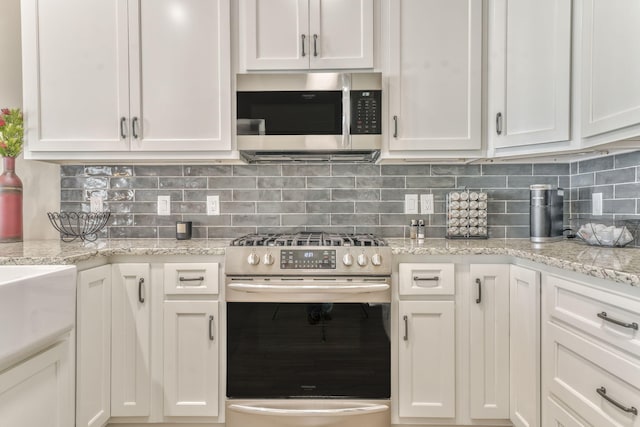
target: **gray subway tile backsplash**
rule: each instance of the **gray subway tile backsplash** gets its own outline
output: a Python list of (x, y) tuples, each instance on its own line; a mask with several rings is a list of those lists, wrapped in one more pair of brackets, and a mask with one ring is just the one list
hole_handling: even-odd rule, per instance
[[(370, 232), (386, 237), (407, 237), (410, 218), (425, 219), (427, 237), (443, 237), (445, 232), (445, 200), (447, 192), (460, 187), (487, 191), (489, 198), (489, 235), (495, 238), (528, 238), (529, 185), (544, 183), (565, 187), (565, 217), (590, 214), (592, 192), (603, 193), (603, 210), (607, 218), (640, 218), (640, 151), (635, 152), (569, 163), (455, 165), (437, 164), (385, 165), (356, 164), (186, 165), (62, 165), (61, 170), (61, 209), (89, 211), (89, 199), (93, 193), (104, 198), (104, 206), (113, 212), (112, 219), (103, 234), (113, 238), (174, 238), (176, 220), (189, 220), (194, 222), (193, 235), (197, 238), (231, 238), (254, 232), (290, 232), (297, 231)], [(434, 194), (435, 215), (404, 215), (405, 194)], [(206, 216), (206, 198), (210, 195), (219, 195), (221, 216)], [(156, 216), (158, 195), (170, 195), (172, 215)]]

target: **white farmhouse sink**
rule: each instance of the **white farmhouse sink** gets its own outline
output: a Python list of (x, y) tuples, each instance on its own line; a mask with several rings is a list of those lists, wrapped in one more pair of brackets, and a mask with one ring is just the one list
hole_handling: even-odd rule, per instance
[(76, 266), (44, 265), (0, 265), (0, 371), (54, 342), (62, 335), (73, 328), (75, 323), (75, 294)]

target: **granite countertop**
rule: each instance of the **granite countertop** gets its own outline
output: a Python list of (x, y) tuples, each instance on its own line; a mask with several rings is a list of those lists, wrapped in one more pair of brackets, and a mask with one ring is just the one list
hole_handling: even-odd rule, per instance
[[(450, 240), (444, 239), (428, 239), (423, 242), (407, 239), (387, 239), (394, 255), (499, 255), (516, 257), (624, 284), (640, 287), (640, 248), (609, 248), (589, 246), (575, 241), (564, 241), (546, 244), (533, 244), (527, 239)], [(111, 239), (88, 243), (77, 242), (67, 243), (55, 240), (30, 241), (22, 243), (10, 243), (0, 244), (0, 264), (73, 264), (99, 256), (134, 255), (224, 255), (230, 239), (197, 239), (180, 241), (173, 239)]]

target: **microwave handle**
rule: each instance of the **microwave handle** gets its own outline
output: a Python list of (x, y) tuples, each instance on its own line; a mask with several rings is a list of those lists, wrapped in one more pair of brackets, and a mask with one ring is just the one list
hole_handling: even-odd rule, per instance
[(347, 73), (341, 73), (343, 97), (342, 98), (343, 105), (342, 126), (343, 133), (342, 136), (342, 148), (350, 148), (351, 146), (350, 120), (351, 116), (351, 75)]

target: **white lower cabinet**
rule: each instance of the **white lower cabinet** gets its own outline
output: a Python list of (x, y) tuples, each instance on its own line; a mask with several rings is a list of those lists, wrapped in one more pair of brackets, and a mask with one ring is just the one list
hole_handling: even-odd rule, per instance
[(111, 265), (102, 266), (79, 272), (77, 280), (76, 354), (76, 427), (101, 427), (109, 420), (111, 412), (111, 286)]
[(144, 417), (150, 415), (151, 380), (150, 361), (151, 339), (150, 335), (151, 323), (151, 305), (149, 275), (150, 266), (146, 263), (113, 264), (112, 279), (112, 335), (111, 416)]
[(69, 337), (61, 342), (13, 367), (0, 373), (0, 427), (69, 427), (73, 425), (73, 378), (72, 357), (70, 361)]
[(540, 427), (540, 272), (512, 264), (510, 274), (509, 304), (510, 314), (510, 418), (515, 427)]
[(545, 415), (544, 419), (545, 421), (543, 425), (546, 427), (590, 427), (593, 425), (583, 421), (580, 417), (572, 414), (561, 406), (556, 400), (549, 396), (545, 402)]
[(509, 419), (509, 273), (509, 264), (470, 264), (470, 282), (473, 290), (470, 295), (469, 324), (470, 340), (469, 344), (470, 364), (469, 374), (470, 402), (470, 419)]
[(219, 321), (217, 301), (164, 301), (164, 416), (218, 416), (218, 383)]
[(455, 318), (454, 301), (400, 301), (399, 306), (399, 329), (398, 333), (399, 347), (398, 359), (399, 363), (399, 387), (398, 404), (400, 417), (414, 417), (451, 418), (456, 416), (455, 387), (456, 382), (455, 367)]

